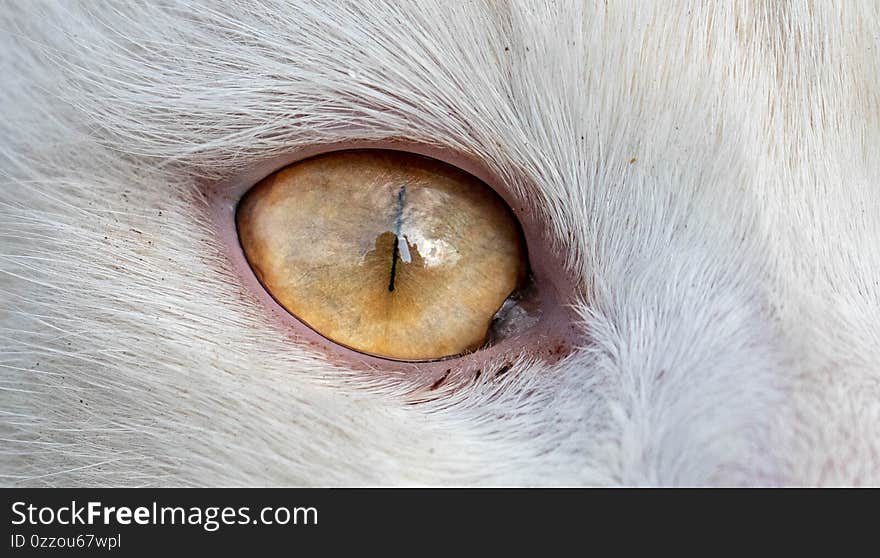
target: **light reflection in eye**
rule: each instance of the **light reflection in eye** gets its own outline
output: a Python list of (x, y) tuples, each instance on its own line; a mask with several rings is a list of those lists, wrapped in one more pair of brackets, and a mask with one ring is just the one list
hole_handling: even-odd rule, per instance
[(292, 314), (326, 338), (364, 353), (400, 360), (430, 360), (461, 354), (481, 347), (492, 334), (493, 319), (511, 295), (526, 283), (527, 261), (521, 230), (510, 210), (495, 192), (473, 176), (439, 161), (401, 152), (377, 150), (356, 150), (330, 153), (295, 163), (264, 179), (244, 196), (235, 215), (241, 244), (250, 265), (268, 292)]
[[(441, 265), (455, 266), (460, 258), (458, 251), (449, 243), (440, 238), (427, 238), (418, 231), (410, 231), (403, 236), (405, 242), (399, 241), (401, 260), (408, 263), (411, 259), (408, 246), (410, 245), (417, 246), (419, 253), (423, 259), (425, 267), (437, 267)], [(404, 258), (404, 250), (407, 254)]]

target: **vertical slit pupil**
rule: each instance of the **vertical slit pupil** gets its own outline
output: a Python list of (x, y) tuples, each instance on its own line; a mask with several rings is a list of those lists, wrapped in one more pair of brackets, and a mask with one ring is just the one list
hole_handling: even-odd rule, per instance
[(393, 292), (395, 288), (394, 283), (395, 283), (396, 265), (399, 251), (398, 246), (399, 238), (396, 234), (393, 243), (392, 258), (392, 262), (390, 276), (390, 280), (388, 288), (389, 292)]
[(405, 185), (400, 187), (397, 196), (397, 202), (395, 214), (395, 224), (394, 239), (392, 253), (392, 260), (390, 274), (390, 279), (388, 288), (389, 292), (395, 291), (395, 279), (397, 262), (399, 254), (399, 244), (401, 236), (401, 232), (406, 189)]

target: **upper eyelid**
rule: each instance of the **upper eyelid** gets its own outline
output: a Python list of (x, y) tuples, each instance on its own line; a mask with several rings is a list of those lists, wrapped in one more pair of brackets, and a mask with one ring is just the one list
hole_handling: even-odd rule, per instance
[[(538, 203), (537, 186), (529, 186), (528, 180), (516, 181), (523, 187), (513, 188), (508, 187), (511, 181), (503, 180), (475, 155), (464, 155), (452, 148), (409, 141), (405, 139), (375, 141), (352, 138), (333, 142), (293, 146), (283, 154), (265, 154), (257, 152), (247, 155), (245, 162), (223, 170), (221, 176), (203, 177), (200, 181), (204, 187), (215, 191), (226, 190), (242, 195), (253, 185), (272, 173), (296, 162), (317, 155), (349, 149), (386, 149), (402, 151), (433, 158), (462, 170), (486, 183), (502, 197), (517, 217)], [(205, 174), (190, 167), (191, 173), (197, 175)], [(517, 173), (504, 173), (509, 176)]]

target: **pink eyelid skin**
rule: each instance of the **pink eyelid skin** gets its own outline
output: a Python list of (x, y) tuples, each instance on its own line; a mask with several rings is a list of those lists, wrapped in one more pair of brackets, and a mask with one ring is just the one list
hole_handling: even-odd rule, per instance
[[(323, 356), (327, 362), (375, 376), (394, 377), (431, 390), (474, 380), (484, 373), (498, 375), (509, 370), (521, 356), (553, 363), (566, 356), (578, 342), (578, 337), (572, 325), (574, 316), (568, 306), (573, 292), (572, 283), (564, 276), (562, 261), (543, 248), (547, 241), (541, 237), (542, 227), (533, 213), (523, 209), (528, 205), (520, 200), (480, 164), (452, 151), (406, 142), (383, 141), (326, 144), (304, 148), (258, 163), (237, 174), (234, 178), (205, 185), (210, 214), (215, 222), (228, 262), (247, 290), (255, 296), (275, 325), (293, 342)], [(490, 346), (470, 353), (435, 361), (407, 362), (386, 359), (361, 353), (332, 342), (311, 329), (281, 306), (265, 289), (254, 274), (241, 248), (235, 221), (235, 212), (241, 197), (262, 179), (280, 169), (303, 159), (329, 152), (353, 149), (384, 149), (401, 151), (430, 157), (452, 165), (473, 175), (495, 190), (509, 206), (521, 225), (528, 249), (529, 263), (540, 298), (541, 317), (537, 324), (523, 332), (501, 340)]]

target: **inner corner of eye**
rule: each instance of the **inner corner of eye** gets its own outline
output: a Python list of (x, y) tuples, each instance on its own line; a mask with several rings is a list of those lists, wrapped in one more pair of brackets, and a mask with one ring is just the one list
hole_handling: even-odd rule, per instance
[(413, 361), (435, 360), (471, 352), (522, 330), (536, 320), (538, 313), (522, 229), (511, 211), (496, 192), (477, 178), (444, 162), (405, 152), (369, 149), (332, 152), (300, 161), (275, 172), (251, 188), (239, 202), (235, 219), (242, 249), (253, 271), (268, 293), (293, 316), (327, 339), (360, 352), (389, 359)]

